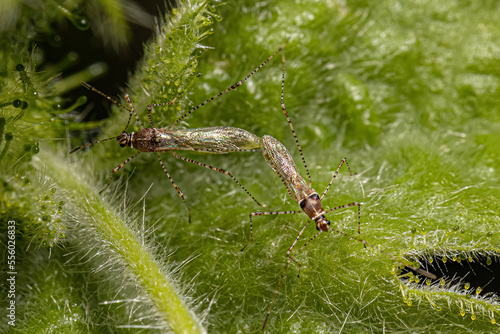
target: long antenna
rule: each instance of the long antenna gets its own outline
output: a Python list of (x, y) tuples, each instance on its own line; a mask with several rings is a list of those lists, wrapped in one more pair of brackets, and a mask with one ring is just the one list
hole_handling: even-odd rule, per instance
[(79, 147), (77, 147), (70, 151), (69, 154), (71, 154), (75, 152), (88, 146), (94, 145), (102, 142), (114, 139), (117, 139), (117, 137), (112, 137), (104, 139), (89, 143), (83, 145)]
[[(128, 111), (129, 113), (129, 117), (125, 127), (122, 132), (126, 132), (131, 120), (132, 114), (134, 114), (141, 128), (144, 128), (129, 98), (128, 94), (125, 94), (125, 97), (130, 106), (131, 109), (128, 108), (108, 95), (102, 92), (86, 82), (81, 82), (82, 86), (83, 86), (89, 90), (98, 94), (104, 97), (109, 101)], [(115, 139), (119, 138), (116, 136), (100, 140), (85, 144), (79, 147), (77, 147), (70, 151), (69, 154), (73, 153), (88, 146), (94, 145), (106, 141)]]
[(128, 94), (124, 95), (127, 100), (129, 104), (132, 109), (130, 109), (123, 105), (119, 102), (115, 100), (108, 95), (102, 92), (89, 84), (85, 82), (81, 82), (82, 86), (83, 86), (89, 90), (98, 94), (104, 97), (109, 101), (128, 111), (129, 113), (129, 118), (124, 130), (125, 132), (129, 125), (131, 120), (132, 114), (134, 114), (136, 119), (139, 124), (142, 130), (143, 127), (144, 128), (132, 104), (128, 98)]

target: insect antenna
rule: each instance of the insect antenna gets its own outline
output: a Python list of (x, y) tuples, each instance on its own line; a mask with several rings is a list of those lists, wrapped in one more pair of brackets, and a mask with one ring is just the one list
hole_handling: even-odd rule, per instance
[(81, 82), (82, 86), (83, 86), (89, 90), (98, 94), (104, 97), (109, 101), (126, 110), (129, 112), (129, 118), (126, 125), (124, 130), (125, 132), (129, 125), (131, 120), (132, 115), (133, 113), (135, 117), (140, 126), (141, 130), (142, 129), (144, 128), (129, 98), (128, 94), (125, 94), (125, 97), (131, 108), (131, 109), (128, 108), (108, 95), (100, 91), (86, 82)]
[[(395, 261), (396, 261), (419, 274), (427, 277), (431, 279), (437, 279), (437, 276), (421, 268), (415, 268), (411, 262), (403, 259), (399, 259), (389, 253), (384, 251), (378, 247), (369, 243), (360, 236), (356, 237), (342, 231), (334, 229), (329, 229), (338, 234), (346, 237), (352, 240), (357, 241), (368, 247), (369, 247), (390, 258)], [(290, 263), (293, 261), (295, 262), (294, 258), (310, 243), (324, 231), (321, 230), (312, 237), (293, 255), (289, 256), (279, 280), (278, 284), (274, 292), (273, 298), (267, 312), (261, 331), (264, 331), (271, 312), (272, 308), (274, 304), (282, 282), (287, 269)], [(299, 268), (300, 271), (300, 265)]]
[(100, 140), (85, 144), (79, 147), (77, 147), (70, 151), (69, 154), (71, 154), (84, 148), (88, 146), (94, 145), (102, 142), (110, 140), (117, 139), (117, 137), (112, 137), (108, 138)]
[(285, 42), (284, 44), (263, 62), (244, 78), (231, 86), (203, 102), (190, 110), (177, 119), (171, 126), (170, 129), (173, 129), (176, 125), (190, 114), (208, 103), (216, 99), (222, 95), (237, 88), (242, 85), (252, 76), (271, 60), (278, 52), (282, 51), (286, 44)]
[(281, 49), (282, 55), (282, 81), (281, 102), (281, 106), (282, 110), (286, 117), (289, 125), (293, 134), (294, 138), (300, 154), (303, 164), (305, 168), (309, 183), (310, 188), (312, 185), (312, 183), (308, 167), (304, 156), (297, 136), (293, 126), (290, 118), (287, 112), (284, 102), (284, 96), (285, 74), (285, 59), (284, 48)]
[[(131, 120), (132, 114), (134, 114), (142, 130), (143, 127), (142, 124), (137, 115), (128, 95), (126, 93), (125, 97), (131, 108), (131, 109), (128, 108), (112, 98), (89, 84), (85, 82), (81, 82), (82, 86), (83, 86), (89, 90), (98, 94), (104, 97), (111, 102), (128, 111), (129, 113), (129, 117), (125, 127), (122, 132), (125, 132), (129, 125)], [(106, 141), (115, 139), (119, 138), (116, 136), (100, 140), (85, 144), (70, 151), (69, 154), (73, 153), (88, 146), (94, 145)]]

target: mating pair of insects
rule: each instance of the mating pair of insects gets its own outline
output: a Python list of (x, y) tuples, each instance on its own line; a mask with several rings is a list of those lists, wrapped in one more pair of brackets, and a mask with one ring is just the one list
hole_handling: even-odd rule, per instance
[[(228, 88), (193, 108), (177, 119), (168, 129), (155, 127), (151, 117), (152, 109), (160, 106), (173, 105), (182, 92), (171, 102), (150, 104), (147, 109), (151, 128), (144, 128), (127, 93), (125, 97), (130, 109), (86, 83), (82, 83), (86, 88), (101, 95), (129, 112), (129, 118), (124, 130), (117, 136), (86, 144), (74, 149), (69, 153), (73, 153), (85, 147), (106, 141), (116, 139), (122, 147), (128, 146), (137, 150), (135, 154), (114, 168), (113, 175), (141, 152), (154, 152), (163, 170), (183, 201), (191, 222), (191, 212), (182, 192), (172, 178), (161, 158), (160, 153), (168, 152), (177, 158), (227, 175), (259, 205), (261, 205), (242, 184), (227, 171), (178, 155), (175, 151), (183, 151), (213, 154), (226, 154), (235, 152), (254, 151), (260, 149), (266, 161), (283, 182), (290, 196), (300, 207), (302, 211), (283, 211), (253, 212), (249, 215), (250, 221), (250, 241), (240, 250), (243, 251), (253, 240), (253, 228), (252, 217), (264, 215), (296, 214), (304, 212), (309, 218), (293, 242), (287, 252), (288, 259), (268, 310), (262, 327), (263, 331), (266, 325), (287, 268), (293, 262), (298, 265), (300, 273), (300, 266), (294, 259), (306, 246), (320, 234), (330, 230), (362, 243), (366, 247), (371, 247), (405, 265), (410, 269), (429, 278), (435, 279), (434, 275), (413, 266), (405, 260), (397, 259), (393, 256), (368, 243), (361, 237), (360, 226), (361, 216), (360, 203), (354, 202), (333, 207), (325, 210), (322, 205), (322, 201), (340, 171), (341, 167), (345, 164), (352, 175), (348, 162), (345, 158), (341, 160), (329, 183), (321, 196), (313, 189), (310, 174), (298, 139), (284, 103), (285, 71), (285, 65), (284, 44), (244, 78)], [(291, 129), (307, 175), (307, 181), (300, 173), (291, 155), (285, 146), (275, 138), (269, 135), (259, 137), (243, 129), (231, 127), (212, 127), (193, 129), (173, 130), (177, 124), (193, 112), (226, 93), (242, 85), (280, 52), (282, 53), (281, 108)], [(358, 237), (352, 236), (330, 227), (330, 223), (325, 216), (328, 212), (349, 207), (357, 207)], [(297, 251), (292, 256), (292, 251), (301, 236), (311, 221), (315, 222), (318, 233), (311, 238)], [(127, 129), (132, 118), (133, 114), (141, 129), (138, 133), (128, 133)], [(108, 188), (111, 182), (110, 177), (104, 190)]]

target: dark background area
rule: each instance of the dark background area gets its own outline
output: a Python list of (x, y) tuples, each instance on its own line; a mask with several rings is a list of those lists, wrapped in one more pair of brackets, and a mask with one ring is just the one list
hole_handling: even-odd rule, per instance
[[(135, 1), (136, 5), (140, 7), (150, 15), (151, 22), (134, 23), (132, 19), (128, 20), (131, 34), (127, 44), (117, 48), (105, 42), (93, 33), (92, 28), (85, 31), (80, 30), (69, 22), (63, 22), (65, 27), (56, 29), (60, 34), (61, 41), (58, 46), (50, 42), (48, 36), (37, 36), (36, 47), (43, 50), (45, 57), (44, 64), (40, 67), (56, 64), (70, 52), (76, 52), (79, 57), (78, 62), (61, 73), (61, 79), (83, 70), (93, 64), (100, 62), (105, 62), (108, 68), (106, 74), (92, 81), (91, 84), (100, 90), (114, 98), (123, 94), (130, 73), (134, 72), (136, 63), (143, 57), (143, 45), (152, 37), (156, 27), (163, 18), (166, 11), (170, 11), (175, 6), (176, 0), (147, 0), (145, 1)], [(83, 121), (93, 121), (105, 118), (110, 114), (110, 102), (98, 95), (90, 92), (82, 86), (65, 94), (65, 102), (62, 108), (68, 107), (75, 102), (77, 98), (83, 95), (87, 96), (88, 102), (82, 106), (78, 108), (80, 113), (89, 105), (92, 109), (84, 116)], [(88, 19), (92, 26), (92, 18)]]

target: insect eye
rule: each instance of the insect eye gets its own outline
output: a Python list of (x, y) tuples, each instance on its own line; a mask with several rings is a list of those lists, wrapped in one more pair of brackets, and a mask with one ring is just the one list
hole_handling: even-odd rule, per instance
[(121, 144), (119, 144), (121, 148), (122, 146), (122, 148), (126, 146), (126, 144), (120, 143)]
[(313, 194), (309, 197), (314, 200), (319, 200), (319, 196), (317, 194)]
[(302, 210), (303, 208), (304, 210), (304, 208), (306, 205), (306, 200), (302, 200), (299, 204)]

